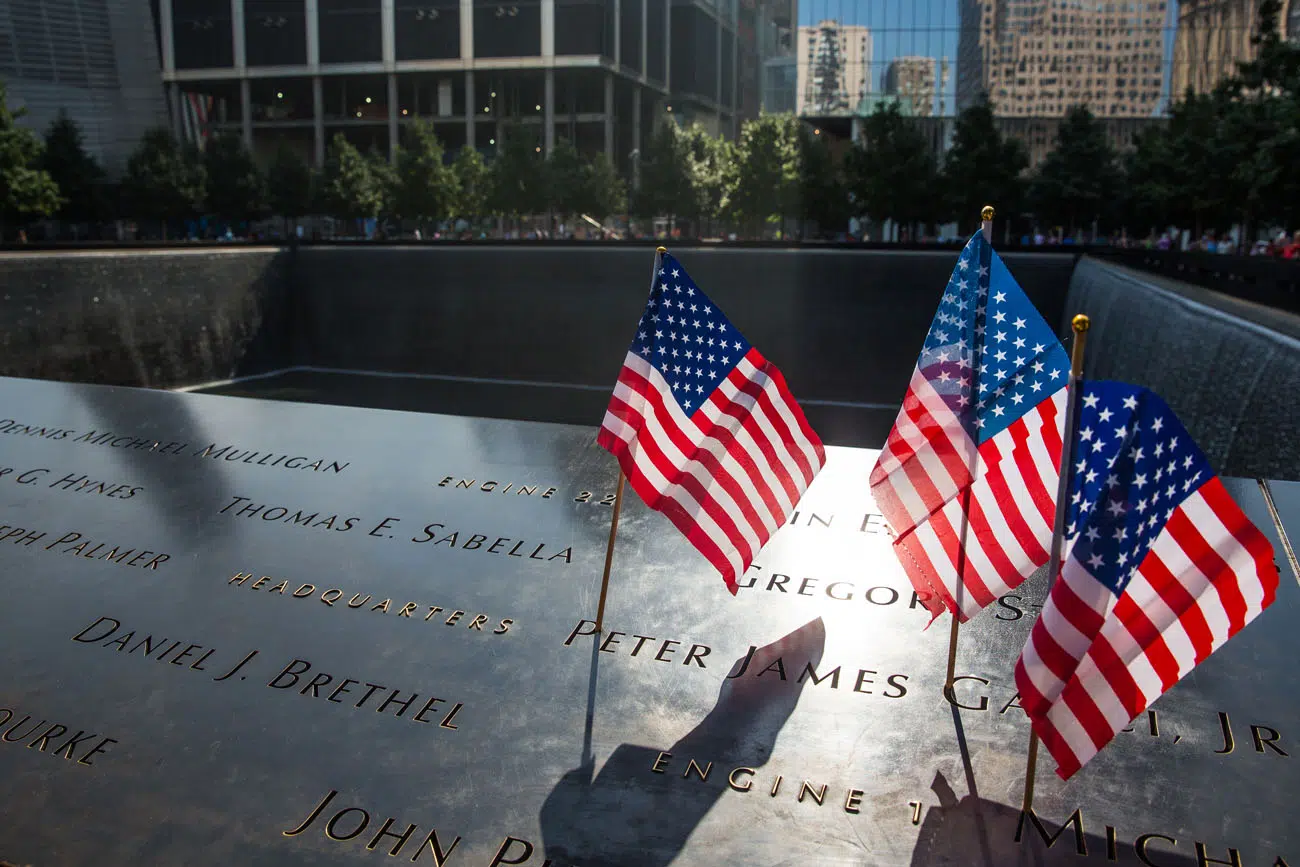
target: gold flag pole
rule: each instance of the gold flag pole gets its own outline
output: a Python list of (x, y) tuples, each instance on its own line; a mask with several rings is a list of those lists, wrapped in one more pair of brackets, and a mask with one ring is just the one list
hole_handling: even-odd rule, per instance
[[(1067, 499), (1072, 481), (1071, 447), (1076, 436), (1078, 423), (1078, 387), (1082, 379), (1084, 352), (1090, 321), (1086, 315), (1078, 314), (1071, 320), (1074, 337), (1071, 355), (1071, 367), (1067, 395), (1067, 402), (1059, 470), (1059, 478), (1053, 536), (1051, 543), (1047, 589), (1049, 594), (1060, 570), (1067, 509)], [(1022, 812), (1027, 812), (1032, 808), (1039, 741), (1035, 730), (1031, 729), (1025, 779)]]
[(625, 473), (620, 469), (617, 485), (605, 560), (595, 628), (599, 634), (603, 629), (603, 619), (606, 603), (611, 566), (620, 515), (625, 479)]
[[(945, 691), (951, 690), (954, 686), (955, 676), (956, 653), (960, 626), (960, 620), (956, 613), (951, 615), (950, 634)], [(992, 223), (995, 213), (994, 207), (987, 205), (981, 209), (981, 230), (985, 241), (991, 245), (992, 241)], [(958, 597), (957, 606), (960, 611), (960, 599), (963, 589), (961, 581), (961, 575), (964, 570), (959, 567), (958, 572), (957, 591)], [(960, 558), (964, 559), (965, 535), (968, 526), (963, 518)]]
[(1300, 564), (1297, 560), (1297, 556), (1276, 507), (1268, 481), (1257, 477), (1257, 482), (1260, 488), (1272, 520), (1278, 533), (1287, 559), (1296, 580), (1300, 584)]
[[(626, 476), (620, 467), (615, 496), (599, 598), (595, 629), (597, 633), (603, 632), (603, 618), (607, 599), (609, 578), (612, 565), (612, 560), (620, 516)], [(664, 246), (658, 246), (652, 268), (651, 286), (653, 292), (653, 284), (659, 273), (662, 256), (668, 251)]]

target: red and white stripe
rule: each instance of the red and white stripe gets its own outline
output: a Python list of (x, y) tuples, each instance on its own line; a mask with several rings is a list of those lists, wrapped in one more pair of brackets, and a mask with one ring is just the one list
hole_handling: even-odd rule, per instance
[(921, 601), (936, 617), (945, 609), (964, 622), (994, 600), (1019, 585), (1048, 560), (1054, 515), (1066, 391), (1063, 387), (978, 447), (962, 426), (958, 415), (944, 402), (921, 371), (916, 371), (894, 427), (869, 479), (873, 497), (895, 535), (898, 556)]
[(737, 579), (749, 566), (763, 545), (785, 522), (825, 461), (825, 450), (788, 389), (780, 371), (752, 347), (699, 408), (688, 414), (677, 402), (668, 383), (650, 363), (632, 352), (627, 354), (598, 437), (599, 444), (615, 455), (631, 486), (650, 508), (663, 512), (722, 575), (731, 593), (737, 593)]
[(1058, 764), (1058, 776), (1068, 779), (1150, 704), (1272, 603), (1279, 582), (1269, 542), (1241, 511), (1216, 476), (1192, 493), (1173, 513), (1119, 599), (1073, 558), (1068, 558), (1017, 664), (1015, 677), (1023, 705), (1039, 737)]

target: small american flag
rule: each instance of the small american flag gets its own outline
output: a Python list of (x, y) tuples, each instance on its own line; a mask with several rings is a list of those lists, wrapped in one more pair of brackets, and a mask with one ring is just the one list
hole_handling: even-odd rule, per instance
[(1270, 543), (1237, 506), (1177, 418), (1160, 397), (1147, 389), (1118, 382), (1083, 382), (1078, 433), (1071, 450), (1073, 476), (1067, 514), (1065, 563), (1016, 666), (1016, 682), (1036, 733), (1057, 762), (1059, 775), (1066, 780), (1157, 698), (1272, 603), (1279, 582)]
[(647, 304), (627, 353), (598, 436), (599, 444), (616, 456), (630, 484), (648, 506), (664, 513), (720, 573), (733, 595), (737, 592), (737, 581), (772, 534), (782, 526), (825, 461), (825, 451), (787, 387), (780, 371), (753, 348), (671, 255), (661, 253)]
[(873, 496), (895, 535), (895, 550), (922, 603), (937, 617), (945, 608), (963, 621), (1017, 585), (1048, 560), (1053, 523), (1069, 362), (1059, 341), (981, 233), (975, 233), (961, 253), (926, 339), (898, 417), (869, 479)]

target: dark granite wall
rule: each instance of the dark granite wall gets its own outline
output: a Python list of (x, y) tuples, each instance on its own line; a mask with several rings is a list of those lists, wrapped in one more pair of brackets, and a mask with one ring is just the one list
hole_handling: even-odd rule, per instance
[[(650, 251), (632, 248), (310, 247), (299, 250), (296, 272), (305, 292), (299, 311), (305, 354), (317, 366), (604, 385), (618, 369), (645, 301), (653, 258)], [(674, 254), (748, 339), (783, 370), (797, 396), (807, 399), (896, 404), (904, 392), (920, 346), (953, 267), (955, 252), (680, 248)], [(1009, 254), (1008, 265), (1050, 322), (1059, 320), (1074, 258), (1068, 255)]]
[(1084, 370), (1090, 378), (1123, 380), (1145, 386), (1158, 392), (1178, 415), (1218, 472), (1225, 475), (1300, 480), (1300, 415), (1293, 400), (1300, 391), (1300, 317), (1238, 301), (1206, 290), (1084, 257), (1073, 275), (1061, 332), (1069, 331), (1068, 318), (1082, 311), (1092, 319)]
[(272, 249), (207, 249), (197, 250), (0, 253), (0, 375), (153, 387), (179, 386), (272, 369), (292, 363), (284, 337), (289, 334), (289, 252)]
[[(157, 387), (195, 384), (300, 365), (344, 370), (383, 371), (604, 386), (617, 369), (646, 296), (652, 253), (631, 247), (342, 247), (267, 248), (0, 254), (0, 375)], [(1143, 383), (1164, 395), (1222, 473), (1300, 479), (1300, 417), (1289, 401), (1300, 389), (1300, 318), (1085, 257), (1076, 269), (1069, 254), (1008, 253), (1007, 264), (1047, 319), (1064, 323), (1077, 311), (1094, 317), (1088, 375)], [(800, 399), (873, 405), (883, 432), (903, 392), (954, 259), (954, 251), (720, 249), (681, 248), (674, 252), (749, 339), (781, 367)]]

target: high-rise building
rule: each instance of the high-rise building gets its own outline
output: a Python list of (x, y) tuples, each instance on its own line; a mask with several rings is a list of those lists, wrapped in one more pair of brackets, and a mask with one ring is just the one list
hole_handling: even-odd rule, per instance
[(1179, 4), (1171, 80), (1171, 97), (1180, 99), (1190, 90), (1198, 95), (1210, 92), (1223, 80), (1237, 71), (1237, 64), (1255, 59), (1257, 52), (1252, 42), (1258, 23), (1258, 0), (1183, 0)]
[(1071, 106), (1083, 104), (1102, 117), (1148, 117), (1160, 110), (1163, 96), (1166, 22), (1170, 3), (1160, 0), (960, 0), (961, 27), (958, 61), (958, 109), (964, 108), (986, 92), (993, 102), (997, 115), (1013, 117), (1051, 117), (1063, 115)]
[(563, 137), (584, 153), (605, 152), (626, 170), (656, 125), (670, 118), (699, 122), (716, 133), (733, 134), (740, 120), (759, 113), (759, 21), (756, 0), (158, 0), (164, 75), (177, 129), (199, 140), (217, 128), (237, 131), (260, 158), (285, 143), (320, 164), (330, 139), (339, 133), (364, 150), (393, 154), (403, 125), (417, 118), (430, 118), (445, 149), (468, 144), (490, 153), (508, 132), (528, 136), (543, 153)]
[(763, 111), (770, 113), (791, 113), (795, 111), (797, 102), (796, 98), (798, 81), (794, 22), (796, 9), (794, 0), (760, 0), (760, 17), (763, 27), (760, 43), (760, 53), (762, 65), (761, 98)]
[(843, 26), (834, 20), (824, 20), (814, 26), (799, 26), (796, 50), (798, 91), (795, 112), (801, 116), (820, 117), (852, 114), (870, 91), (870, 68), (872, 49), (869, 28), (857, 25)]
[(27, 108), (24, 124), (42, 133), (62, 109), (80, 126), (86, 148), (112, 174), (118, 174), (144, 131), (165, 121), (166, 114), (159, 74), (158, 50), (148, 3), (143, 0), (0, 0), (0, 78), (6, 82), (9, 106)]
[(897, 98), (902, 104), (903, 112), (915, 116), (930, 116), (934, 113), (937, 61), (934, 57), (914, 56), (902, 56), (890, 61), (886, 69), (883, 86), (885, 94)]

